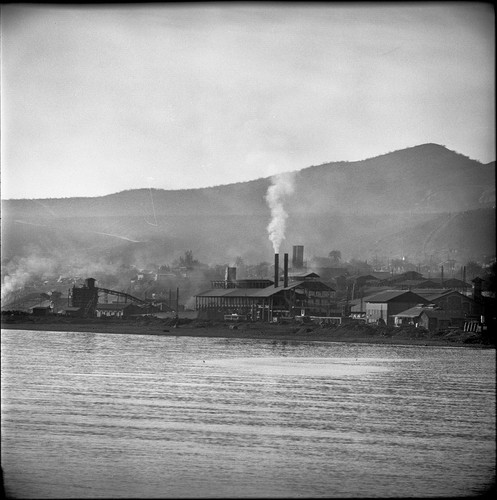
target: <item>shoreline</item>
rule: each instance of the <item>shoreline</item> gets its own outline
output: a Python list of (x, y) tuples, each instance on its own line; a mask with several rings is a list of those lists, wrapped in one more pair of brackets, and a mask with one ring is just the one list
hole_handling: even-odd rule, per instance
[(301, 342), (354, 343), (384, 345), (448, 347), (458, 347), (482, 349), (495, 349), (495, 345), (470, 342), (466, 342), (461, 338), (450, 339), (442, 337), (420, 337), (416, 338), (402, 333), (391, 335), (374, 334), (342, 328), (331, 329), (319, 328), (301, 328), (296, 331), (294, 326), (271, 325), (261, 324), (246, 324), (226, 326), (226, 325), (201, 326), (181, 325), (177, 327), (154, 323), (145, 323), (125, 322), (121, 323), (89, 322), (45, 322), (24, 321), (20, 322), (1, 322), (1, 330), (20, 330), (106, 334), (148, 335), (168, 337), (232, 338), (289, 342)]

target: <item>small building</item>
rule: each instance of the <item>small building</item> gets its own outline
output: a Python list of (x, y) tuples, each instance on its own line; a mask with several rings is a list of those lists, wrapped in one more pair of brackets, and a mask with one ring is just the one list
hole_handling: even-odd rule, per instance
[(407, 325), (417, 327), (415, 328), (421, 327), (431, 331), (439, 329), (444, 329), (450, 326), (450, 319), (445, 312), (439, 307), (432, 304), (426, 305), (418, 305), (395, 315), (394, 316), (394, 324), (399, 327)]
[(349, 315), (352, 319), (364, 319), (365, 321), (366, 315), (365, 306), (365, 302), (364, 298), (358, 298), (360, 299), (355, 299), (348, 301), (347, 307)]
[(431, 309), (427, 308), (421, 313), (420, 318), (420, 326), (430, 331), (443, 330), (450, 326), (451, 326), (451, 319), (447, 315), (446, 311), (436, 308)]
[(46, 300), (30, 308), (31, 312), (34, 316), (46, 316), (52, 313), (53, 313), (54, 306), (53, 302), (49, 300)]
[(462, 292), (466, 292), (467, 290), (471, 290), (471, 285), (459, 279), (455, 278), (448, 278), (439, 277), (435, 278), (432, 278), (429, 280), (437, 284), (439, 288), (446, 289), (450, 289)]
[(81, 316), (81, 309), (80, 307), (76, 307), (70, 306), (63, 309), (63, 314), (70, 317), (77, 317)]
[(425, 279), (422, 274), (415, 271), (408, 271), (403, 273), (391, 275), (382, 281), (390, 286), (394, 286), (398, 283), (403, 282), (407, 280), (421, 280)]
[(394, 325), (394, 316), (399, 313), (420, 304), (428, 304), (429, 301), (417, 294), (410, 291), (394, 290), (387, 290), (371, 296), (364, 298), (366, 317), (367, 323), (375, 323), (384, 322), (385, 324)]
[(451, 326), (463, 327), (465, 322), (469, 319), (479, 319), (482, 313), (482, 308), (480, 304), (472, 298), (465, 295), (459, 291), (448, 289), (450, 290), (443, 290), (433, 293), (433, 290), (425, 292), (422, 290), (416, 290), (415, 292), (440, 308), (450, 321)]
[(129, 303), (114, 303), (104, 304), (98, 303), (95, 309), (97, 318), (107, 317), (114, 318), (124, 318), (126, 309), (128, 309), (133, 304)]
[(401, 289), (407, 290), (420, 289), (433, 289), (442, 288), (439, 284), (434, 281), (426, 279), (422, 279), (420, 280), (406, 280), (400, 281), (395, 283), (395, 287)]
[(128, 302), (118, 302), (114, 303), (98, 303), (95, 309), (97, 317), (127, 318), (133, 316), (147, 315), (156, 313), (159, 309), (151, 305), (139, 305)]

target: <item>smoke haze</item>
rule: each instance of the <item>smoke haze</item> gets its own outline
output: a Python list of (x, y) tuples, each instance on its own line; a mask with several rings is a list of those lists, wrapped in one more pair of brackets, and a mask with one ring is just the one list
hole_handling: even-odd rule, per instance
[(294, 188), (295, 172), (289, 172), (276, 175), (271, 178), (271, 184), (267, 190), (266, 201), (271, 212), (271, 220), (267, 228), (269, 239), (273, 245), (274, 253), (279, 253), (279, 248), (285, 236), (286, 220), (288, 216), (283, 203), (285, 198), (294, 193)]

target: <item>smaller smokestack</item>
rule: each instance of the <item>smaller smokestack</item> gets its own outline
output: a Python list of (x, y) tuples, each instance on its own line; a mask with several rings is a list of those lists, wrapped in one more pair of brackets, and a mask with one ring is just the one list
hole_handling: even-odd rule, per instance
[(481, 303), (482, 299), (482, 284), (483, 280), (481, 278), (477, 277), (472, 280), (473, 286), (473, 298), (477, 303)]
[(87, 278), (85, 281), (87, 288), (95, 288), (95, 281), (97, 281), (93, 278)]
[(274, 260), (274, 287), (278, 287), (279, 281), (279, 254), (275, 253)]
[(236, 280), (236, 272), (237, 268), (235, 267), (231, 267), (227, 266), (225, 272), (225, 280), (226, 284), (235, 282)]
[(302, 269), (303, 267), (303, 257), (304, 247), (301, 245), (296, 245), (294, 246), (293, 246), (292, 267), (295, 269)]
[(284, 256), (284, 287), (288, 287), (288, 253), (285, 253)]

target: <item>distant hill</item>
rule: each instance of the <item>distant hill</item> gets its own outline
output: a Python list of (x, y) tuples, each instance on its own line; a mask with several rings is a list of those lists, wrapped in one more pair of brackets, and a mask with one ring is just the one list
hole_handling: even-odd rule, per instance
[[(303, 244), (307, 254), (326, 255), (331, 249), (339, 249), (344, 257), (367, 258), (375, 254), (396, 256), (409, 255), (412, 260), (432, 255), (442, 258), (449, 252), (457, 251), (461, 259), (495, 253), (495, 163), (483, 164), (435, 144), (425, 144), (357, 162), (336, 162), (305, 168), (295, 173), (295, 191), (284, 204), (289, 216), (283, 251), (291, 252), (291, 245)], [(241, 183), (200, 189), (182, 190), (136, 189), (98, 197), (2, 201), (2, 261), (35, 257), (70, 262), (82, 269), (98, 262), (143, 264), (147, 262), (168, 263), (189, 248), (201, 262), (214, 263), (230, 262), (239, 255), (250, 261), (271, 260), (272, 250), (266, 230), (270, 215), (265, 199), (270, 177)]]

